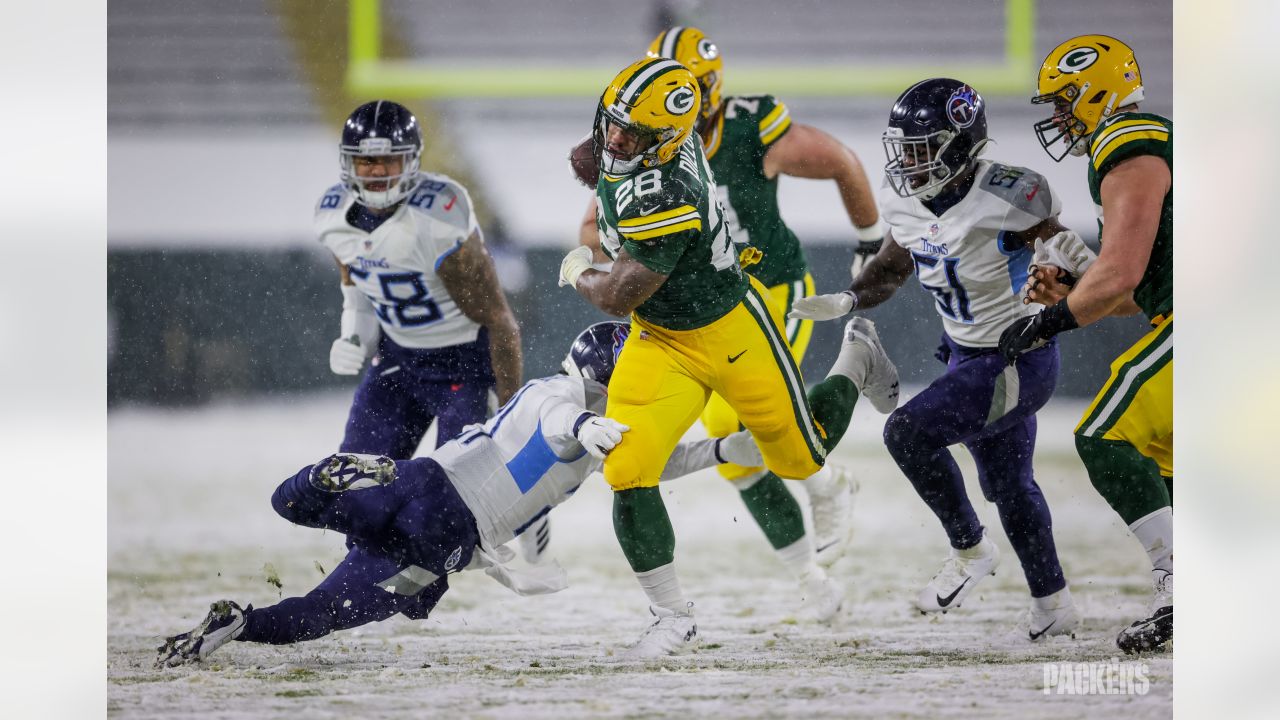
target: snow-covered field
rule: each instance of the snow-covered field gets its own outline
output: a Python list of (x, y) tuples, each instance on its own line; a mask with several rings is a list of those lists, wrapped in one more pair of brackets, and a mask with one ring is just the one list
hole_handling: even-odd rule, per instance
[(1149, 593), (1145, 555), (1091, 487), (1070, 445), (1070, 429), (1081, 407), (1055, 403), (1041, 415), (1037, 476), (1054, 512), (1059, 553), (1086, 623), (1078, 637), (1031, 645), (1019, 625), (1028, 606), (1027, 588), (992, 507), (981, 499), (966, 452), (957, 452), (982, 516), (1006, 552), (1004, 564), (959, 611), (929, 619), (910, 609), (909, 600), (945, 557), (946, 537), (879, 444), (883, 418), (864, 405), (834, 460), (853, 468), (860, 480), (852, 548), (834, 571), (849, 593), (845, 616), (833, 627), (796, 623), (797, 594), (731, 487), (709, 472), (663, 486), (678, 538), (677, 561), (686, 595), (695, 602), (703, 648), (695, 654), (651, 665), (613, 665), (601, 661), (612, 649), (633, 640), (647, 623), (646, 602), (612, 536), (609, 492), (599, 477), (553, 514), (553, 552), (569, 572), (572, 587), (556, 595), (521, 599), (479, 572), (452, 576), (450, 591), (428, 621), (397, 619), (285, 648), (232, 642), (205, 665), (156, 671), (151, 663), (162, 636), (191, 628), (220, 597), (261, 606), (310, 589), (343, 554), (340, 536), (292, 526), (273, 514), (268, 499), (278, 481), (337, 446), (349, 396), (323, 395), (285, 403), (223, 404), (196, 411), (121, 410), (109, 418), (108, 713), (114, 717), (444, 717), (713, 716), (736, 717), (1080, 717), (1122, 713), (1126, 719), (1172, 716), (1172, 656), (1145, 657), (1151, 690), (1145, 695), (1045, 695), (1044, 662), (1106, 662), (1117, 655), (1112, 638), (1121, 627), (1144, 612)]

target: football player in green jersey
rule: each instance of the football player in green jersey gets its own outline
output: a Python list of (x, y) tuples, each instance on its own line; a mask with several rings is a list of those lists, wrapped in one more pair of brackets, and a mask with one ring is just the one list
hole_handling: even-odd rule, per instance
[[(873, 191), (857, 156), (825, 131), (792, 121), (788, 108), (772, 95), (722, 97), (723, 59), (719, 48), (698, 28), (676, 26), (659, 34), (648, 49), (648, 58), (672, 58), (688, 68), (698, 81), (703, 99), (695, 125), (715, 179), (717, 193), (735, 242), (748, 244), (763, 253), (758, 262), (743, 267), (766, 287), (765, 299), (783, 318), (786, 339), (797, 364), (802, 361), (812, 336), (813, 321), (785, 318), (794, 300), (814, 294), (814, 285), (799, 241), (780, 215), (777, 197), (778, 175), (835, 180), (850, 220), (860, 238), (852, 273), (880, 248), (883, 235)], [(804, 482), (810, 499), (815, 538), (807, 541), (803, 525), (767, 534), (776, 551), (794, 553), (794, 544), (803, 540), (814, 548), (818, 562), (829, 567), (843, 554), (851, 528), (852, 479), (841, 469), (830, 465)], [(765, 469), (721, 464), (720, 474), (735, 484), (756, 520), (762, 525), (779, 510), (752, 502), (752, 488), (766, 476)], [(739, 429), (739, 419), (722, 397), (713, 394), (701, 418), (710, 435), (721, 438)], [(581, 242), (597, 250), (596, 261), (603, 261), (593, 205), (589, 206), (581, 231)], [(793, 495), (780, 483), (770, 495), (799, 511)]]
[[(631, 315), (632, 331), (626, 339), (609, 382), (606, 415), (630, 430), (606, 458), (603, 472), (614, 493), (614, 526), (619, 542), (658, 619), (625, 656), (631, 658), (656, 657), (692, 648), (697, 639), (692, 613), (681, 592), (674, 568), (674, 534), (657, 484), (677, 441), (698, 417), (712, 392), (722, 395), (757, 441), (769, 473), (755, 501), (777, 507), (771, 494), (784, 478), (803, 479), (819, 471), (829, 450), (844, 433), (859, 393), (866, 394), (878, 408), (896, 406), (898, 375), (877, 341), (873, 324), (861, 317), (851, 323), (832, 372), (806, 396), (803, 378), (787, 346), (779, 316), (770, 311), (762, 284), (742, 271), (700, 142), (692, 135), (701, 92), (690, 70), (670, 59), (646, 58), (627, 67), (606, 87), (597, 108), (593, 142), (598, 158), (596, 228), (613, 268), (607, 272), (592, 268), (592, 251), (583, 245), (565, 255), (559, 283), (572, 287), (599, 309), (614, 315)], [(810, 550), (796, 559), (804, 593), (836, 597), (831, 615), (839, 608), (839, 589), (811, 559)], [(781, 509), (777, 523), (804, 526), (799, 513), (787, 519)]]
[(1035, 125), (1039, 141), (1056, 161), (1069, 154), (1089, 157), (1088, 182), (1098, 215), (1102, 251), (1082, 275), (1069, 258), (1037, 253), (1025, 301), (1046, 304), (1045, 311), (1010, 325), (1000, 339), (1001, 350), (1010, 361), (1042, 340), (1111, 315), (1145, 314), (1153, 329), (1112, 363), (1110, 375), (1075, 430), (1076, 447), (1096, 489), (1120, 515), (1147, 552), (1152, 564), (1154, 595), (1149, 615), (1121, 631), (1116, 644), (1127, 653), (1159, 649), (1172, 639), (1173, 309), (1173, 122), (1161, 116), (1137, 111), (1143, 92), (1140, 70), (1130, 47), (1110, 36), (1086, 35), (1067, 40), (1049, 53), (1040, 70), (1035, 103), (1052, 103), (1055, 114)]

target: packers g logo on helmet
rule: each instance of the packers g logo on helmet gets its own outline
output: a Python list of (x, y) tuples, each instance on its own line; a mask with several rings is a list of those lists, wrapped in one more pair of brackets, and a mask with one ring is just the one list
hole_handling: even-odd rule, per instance
[[(1083, 155), (1088, 151), (1088, 140), (1100, 123), (1121, 108), (1142, 101), (1143, 93), (1140, 71), (1131, 47), (1116, 39), (1103, 35), (1083, 35), (1066, 41), (1051, 51), (1042, 64), (1037, 80), (1037, 95), (1032, 98), (1032, 104), (1051, 103), (1056, 107), (1053, 116), (1034, 125), (1037, 137), (1042, 146), (1055, 161), (1059, 161), (1068, 154)], [(1061, 152), (1053, 149), (1061, 143)]]
[(1092, 47), (1082, 47), (1070, 51), (1064, 55), (1057, 65), (1058, 69), (1064, 73), (1074, 73), (1079, 72), (1094, 64), (1099, 56), (1099, 51)]
[(692, 89), (688, 88), (680, 87), (668, 94), (665, 103), (666, 109), (676, 115), (681, 115), (687, 113), (693, 106), (697, 99), (697, 95)]
[[(638, 169), (660, 166), (674, 158), (680, 147), (691, 134), (697, 113), (689, 112), (697, 107), (701, 97), (698, 83), (688, 69), (672, 59), (645, 58), (630, 65), (616, 76), (605, 89), (598, 105), (593, 133), (595, 148), (603, 172), (612, 175), (626, 175)], [(609, 148), (610, 128), (621, 128), (641, 142), (636, 151), (625, 158)]]
[(700, 29), (693, 27), (676, 26), (659, 34), (649, 47), (648, 57), (673, 59), (688, 68), (699, 84), (703, 101), (700, 109), (699, 123), (705, 123), (719, 108), (722, 100), (723, 62), (719, 48)]

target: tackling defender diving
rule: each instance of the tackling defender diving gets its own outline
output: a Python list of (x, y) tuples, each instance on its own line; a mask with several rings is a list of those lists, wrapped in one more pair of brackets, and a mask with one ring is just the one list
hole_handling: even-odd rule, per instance
[[(602, 417), (612, 369), (630, 330), (625, 323), (605, 321), (579, 334), (563, 364), (567, 374), (529, 381), (488, 423), (472, 426), (425, 457), (399, 461), (383, 456), (340, 452), (304, 468), (276, 488), (271, 505), (284, 518), (300, 525), (345, 533), (351, 551), (313, 591), (263, 608), (244, 607), (230, 600), (217, 601), (195, 629), (169, 638), (159, 650), (157, 665), (172, 666), (203, 660), (231, 640), (279, 645), (306, 641), (401, 614), (414, 619), (425, 619), (449, 587), (448, 574), (479, 568), (521, 595), (554, 592), (567, 585), (562, 568), (553, 563), (518, 571), (504, 565), (512, 553), (502, 546), (570, 497), (627, 432), (626, 426)], [(723, 462), (758, 463), (761, 457), (748, 433), (678, 445), (663, 469), (664, 477), (674, 477)]]

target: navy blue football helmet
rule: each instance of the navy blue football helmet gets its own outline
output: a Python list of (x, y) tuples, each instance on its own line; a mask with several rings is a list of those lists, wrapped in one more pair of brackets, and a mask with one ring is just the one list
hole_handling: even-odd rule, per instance
[(578, 335), (561, 365), (568, 375), (593, 379), (607, 386), (611, 377), (624, 344), (630, 333), (630, 324), (618, 321), (606, 321), (592, 325)]
[(947, 78), (933, 78), (916, 83), (901, 94), (891, 110), (888, 126), (882, 137), (887, 160), (884, 170), (889, 184), (900, 197), (933, 198), (953, 179), (962, 175), (988, 142), (984, 100), (974, 89), (960, 81)]
[[(406, 107), (391, 101), (380, 100), (363, 104), (350, 114), (344, 126), (340, 146), (341, 182), (354, 193), (361, 204), (374, 209), (383, 209), (396, 204), (406, 197), (417, 184), (422, 141), (419, 125), (413, 114)], [(377, 166), (364, 176), (357, 173), (356, 166), (360, 157), (383, 159), (385, 163)], [(385, 164), (393, 159), (399, 159), (399, 173), (392, 172), (395, 168)]]

